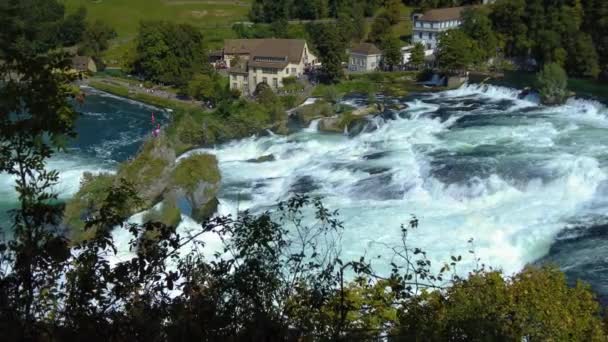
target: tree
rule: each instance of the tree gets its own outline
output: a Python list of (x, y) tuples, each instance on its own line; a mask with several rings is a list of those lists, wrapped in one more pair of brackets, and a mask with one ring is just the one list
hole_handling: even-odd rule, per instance
[(82, 41), (79, 47), (79, 54), (92, 56), (98, 59), (101, 57), (102, 52), (108, 49), (110, 40), (116, 38), (117, 34), (113, 28), (101, 21), (98, 20), (88, 25), (83, 34)]
[(492, 28), (492, 23), (486, 12), (481, 9), (466, 9), (463, 14), (463, 19), (462, 30), (472, 39), (476, 42), (479, 48), (480, 57), (481, 61), (486, 61), (492, 57), (496, 56), (498, 47), (498, 39)]
[(368, 36), (368, 40), (373, 43), (379, 45), (382, 43), (391, 32), (391, 27), (390, 20), (385, 12), (383, 12), (375, 18), (371, 26), (370, 32)]
[(440, 35), (436, 53), (437, 63), (444, 70), (452, 71), (465, 70), (475, 61), (475, 52), (477, 48), (476, 43), (461, 30), (449, 30)]
[(528, 28), (525, 22), (526, 10), (526, 4), (525, 0), (503, 0), (497, 2), (493, 5), (493, 9), (490, 15), (495, 32), (499, 35), (504, 42), (506, 55), (511, 56), (527, 56), (532, 45), (528, 32)]
[(420, 43), (416, 43), (413, 48), (412, 48), (410, 57), (409, 64), (417, 68), (424, 64), (425, 54), (425, 52), (424, 45)]
[(383, 63), (388, 66), (391, 70), (397, 65), (401, 64), (402, 60), (401, 47), (401, 41), (396, 36), (392, 35), (386, 39), (383, 43), (382, 47), (383, 55)]
[(390, 25), (394, 25), (398, 24), (401, 19), (401, 1), (399, 0), (386, 0), (385, 7), (385, 8), (387, 15), (387, 20), (388, 18)]
[(333, 25), (325, 24), (316, 24), (318, 25), (309, 26), (309, 33), (314, 40), (314, 44), (319, 54), (319, 57), (322, 63), (322, 70), (324, 78), (324, 81), (331, 83), (336, 81), (343, 76), (343, 70), (342, 63), (345, 58), (345, 49), (346, 47), (339, 34)]
[(604, 339), (599, 314), (599, 308), (588, 288), (580, 283), (573, 288), (568, 287), (563, 274), (556, 269), (528, 267), (511, 279), (506, 279), (498, 272), (483, 272), (473, 273), (468, 279), (459, 281), (446, 291), (436, 291), (424, 294), (405, 305), (399, 312), (398, 334), (404, 341), (413, 340), (425, 340), (438, 341), (451, 340), (456, 333), (462, 340), (472, 341), (569, 340), (598, 341)]
[(134, 69), (148, 80), (183, 87), (191, 79), (192, 75), (203, 72), (208, 65), (205, 51), (203, 47), (203, 38), (198, 29), (186, 24), (177, 24), (161, 21), (147, 21), (141, 23), (136, 41), (136, 58), (134, 64)]
[(569, 44), (568, 53), (568, 57), (566, 63), (566, 68), (569, 75), (581, 77), (595, 78), (599, 75), (600, 71), (599, 63), (598, 62), (599, 58), (592, 39), (590, 35), (583, 33), (578, 33)]
[[(77, 95), (77, 90), (69, 85), (78, 77), (69, 71), (70, 64), (66, 54), (56, 48), (63, 43), (48, 34), (58, 33), (40, 31), (56, 27), (63, 16), (60, 4), (53, 0), (40, 1), (3, 1), (0, 5), (0, 20), (2, 24), (0, 35), (0, 77), (3, 81), (0, 90), (0, 171), (15, 178), (15, 189), (19, 204), (12, 214), (12, 224), (9, 228), (13, 236), (10, 241), (0, 240), (0, 329), (6, 339), (33, 339), (43, 335), (44, 325), (38, 321), (41, 312), (51, 312), (59, 297), (57, 293), (44, 291), (60, 281), (58, 272), (48, 272), (65, 260), (67, 253), (67, 240), (53, 229), (61, 221), (62, 209), (51, 189), (58, 181), (58, 172), (45, 168), (45, 162), (58, 150), (64, 148), (67, 139), (74, 136), (74, 124), (77, 116), (69, 101)], [(7, 262), (12, 265), (7, 275)]]
[(568, 96), (567, 85), (568, 78), (564, 69), (558, 63), (549, 63), (544, 66), (542, 71), (537, 76), (537, 84), (543, 103), (548, 104), (560, 104), (564, 102)]
[(219, 76), (213, 75), (212, 76), (205, 74), (199, 74), (194, 76), (192, 80), (189, 81), (187, 87), (186, 92), (189, 96), (198, 100), (211, 102), (212, 104), (216, 104), (222, 97), (222, 92), (221, 83), (218, 79)]
[(80, 42), (82, 38), (84, 32), (86, 28), (86, 21), (87, 12), (85, 7), (79, 7), (75, 12), (70, 14), (66, 16), (60, 28), (59, 33), (59, 38), (64, 46), (71, 46), (76, 44)]

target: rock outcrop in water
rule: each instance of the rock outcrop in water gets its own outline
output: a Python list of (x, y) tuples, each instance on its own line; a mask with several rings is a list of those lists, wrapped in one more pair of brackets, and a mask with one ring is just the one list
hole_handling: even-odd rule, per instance
[(308, 127), (313, 120), (327, 117), (331, 116), (335, 114), (335, 112), (331, 105), (327, 101), (319, 100), (311, 104), (304, 105), (296, 109), (294, 113), (294, 117), (299, 124), (304, 127)]
[(373, 104), (364, 107), (330, 117), (321, 119), (318, 127), (320, 131), (338, 133), (348, 132), (349, 135), (355, 135), (361, 133), (368, 125), (371, 119), (384, 111), (384, 106), (381, 104)]
[[(85, 178), (78, 192), (66, 205), (65, 217), (64, 222), (72, 231), (79, 232), (84, 226), (84, 221), (101, 206), (110, 187), (117, 184), (122, 178), (131, 184), (142, 201), (138, 204), (123, 209), (126, 216), (151, 208), (162, 200), (164, 209), (149, 217), (164, 218), (159, 221), (169, 224), (176, 224), (175, 219), (175, 208), (197, 220), (202, 220), (215, 212), (218, 202), (216, 197), (218, 192), (221, 179), (217, 161), (214, 156), (205, 154), (194, 155), (176, 162), (176, 152), (163, 134), (157, 138), (149, 140), (144, 144), (135, 158), (121, 165), (115, 175), (105, 174), (94, 176), (90, 175)], [(165, 217), (171, 217), (165, 221)]]

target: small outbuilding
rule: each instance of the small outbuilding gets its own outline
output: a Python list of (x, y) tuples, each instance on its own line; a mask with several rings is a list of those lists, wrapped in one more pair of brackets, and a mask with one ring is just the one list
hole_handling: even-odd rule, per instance
[(377, 70), (380, 66), (382, 59), (382, 51), (377, 47), (373, 44), (369, 43), (362, 43), (357, 45), (350, 49), (349, 54), (349, 62), (348, 67), (350, 71), (357, 72), (368, 72)]
[(93, 73), (97, 72), (97, 67), (95, 62), (92, 57), (86, 56), (74, 56), (72, 59), (72, 68), (80, 72), (88, 72)]

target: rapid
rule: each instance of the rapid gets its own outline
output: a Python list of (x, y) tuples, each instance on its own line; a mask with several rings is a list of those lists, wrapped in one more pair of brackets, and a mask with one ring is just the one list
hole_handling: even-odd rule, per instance
[[(314, 121), (309, 128), (288, 136), (253, 137), (196, 152), (214, 153), (219, 159), (223, 179), (220, 197), (220, 214), (233, 214), (246, 209), (256, 212), (271, 209), (275, 203), (297, 193), (322, 196), (327, 207), (339, 210), (344, 226), (342, 254), (345, 258), (372, 257), (377, 268), (388, 270), (390, 256), (385, 246), (400, 240), (400, 224), (406, 224), (414, 214), (420, 220), (420, 227), (409, 234), (409, 245), (424, 249), (437, 266), (454, 255), (462, 255), (465, 262), (459, 269), (463, 272), (474, 267), (474, 258), (466, 255), (472, 247), (480, 262), (501, 269), (508, 275), (518, 271), (527, 264), (541, 261), (556, 263), (570, 275), (576, 275), (601, 287), (601, 277), (607, 277), (606, 253), (608, 242), (606, 231), (608, 200), (608, 110), (598, 102), (574, 99), (559, 107), (543, 107), (533, 95), (519, 100), (517, 90), (483, 85), (466, 85), (459, 89), (433, 94), (418, 94), (402, 99), (387, 98), (380, 101), (406, 103), (407, 109), (388, 113), (370, 123), (366, 132), (353, 137), (318, 132)], [(276, 161), (253, 163), (248, 160), (271, 154)], [(349, 105), (364, 105), (363, 98), (345, 99)], [(583, 239), (589, 252), (571, 245)]]
[[(473, 248), (479, 261), (513, 274), (529, 263), (556, 263), (573, 280), (580, 278), (589, 282), (604, 300), (608, 294), (608, 195), (608, 110), (601, 102), (573, 98), (561, 107), (544, 107), (532, 95), (520, 100), (518, 90), (486, 85), (466, 85), (458, 89), (430, 94), (416, 94), (403, 98), (378, 98), (382, 101), (408, 105), (404, 110), (390, 110), (370, 121), (364, 133), (352, 136), (319, 132), (315, 121), (309, 127), (287, 136), (271, 135), (247, 138), (212, 147), (194, 150), (188, 153), (214, 153), (218, 158), (222, 175), (219, 214), (234, 214), (247, 209), (253, 212), (271, 211), (276, 203), (298, 193), (321, 197), (328, 208), (337, 209), (344, 224), (342, 258), (373, 257), (376, 269), (387, 272), (390, 258), (385, 246), (399, 240), (401, 224), (406, 224), (414, 214), (419, 220), (419, 228), (410, 232), (408, 243), (413, 247), (423, 248), (436, 266), (454, 255), (464, 256), (458, 271), (465, 272), (475, 265), (468, 251)], [(58, 189), (61, 198), (68, 198), (76, 192), (83, 172), (112, 172), (118, 163), (132, 156), (150, 130), (150, 112), (159, 110), (97, 92), (88, 97), (78, 124), (79, 136), (67, 153), (53, 157), (48, 167), (60, 170), (61, 180)], [(10, 177), (0, 175), (3, 209), (15, 199)], [(114, 236), (121, 252), (119, 258), (128, 256), (128, 233), (117, 229)], [(197, 223), (185, 216), (178, 229), (181, 233), (197, 228)], [(363, 106), (366, 98), (351, 97), (343, 100), (350, 105)], [(251, 159), (272, 154), (274, 160), (255, 164)], [(211, 240), (207, 245), (211, 250), (219, 242)], [(156, 116), (168, 121), (169, 113)], [(133, 217), (134, 222), (142, 218), (140, 214)]]

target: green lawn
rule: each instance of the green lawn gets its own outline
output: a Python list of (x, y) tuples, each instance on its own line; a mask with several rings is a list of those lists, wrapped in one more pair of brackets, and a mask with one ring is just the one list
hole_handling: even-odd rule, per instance
[(250, 6), (251, 0), (191, 0), (187, 1), (181, 0), (63, 0), (68, 10), (73, 10), (81, 6), (87, 7), (89, 19), (101, 19), (116, 29), (120, 38), (127, 38), (135, 35), (140, 20), (165, 20), (191, 24), (202, 28), (209, 29), (221, 27), (230, 28), (233, 22), (246, 19)]
[(60, 0), (65, 4), (68, 11), (72, 11), (81, 6), (87, 8), (89, 20), (101, 20), (112, 26), (118, 32), (118, 38), (113, 41), (110, 48), (105, 55), (107, 62), (112, 66), (119, 65), (122, 57), (132, 42), (136, 34), (139, 22), (143, 20), (164, 20), (182, 23), (188, 23), (201, 28), (210, 48), (220, 47), (224, 39), (234, 37), (231, 27), (234, 22), (246, 20), (252, 0)]

